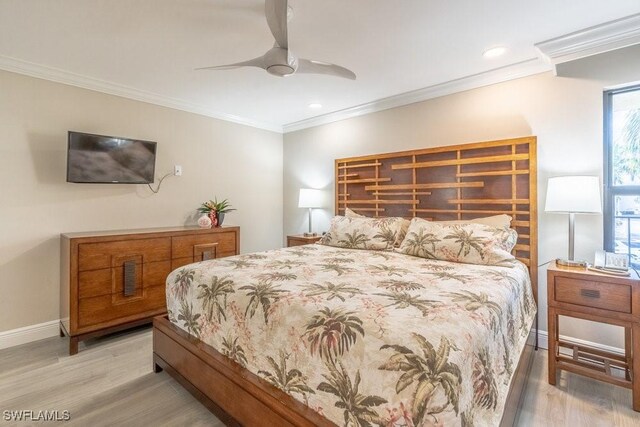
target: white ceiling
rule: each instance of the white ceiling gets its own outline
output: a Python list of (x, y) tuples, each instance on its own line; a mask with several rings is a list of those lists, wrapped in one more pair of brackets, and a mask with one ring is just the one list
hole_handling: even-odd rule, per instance
[[(193, 71), (198, 67), (238, 62), (262, 55), (272, 46), (273, 40), (265, 21), (263, 0), (0, 0), (0, 59), (13, 60), (51, 68), (126, 88), (196, 110), (235, 116), (276, 129), (293, 122), (536, 58), (535, 43), (605, 22), (640, 12), (640, 0), (453, 0), (289, 0), (295, 14), (289, 26), (290, 49), (301, 57), (340, 64), (354, 71), (359, 78), (355, 81), (317, 75), (296, 75), (289, 78), (278, 78), (254, 67), (229, 71)], [(508, 46), (507, 55), (491, 60), (484, 59), (481, 54), (487, 48), (496, 45)], [(323, 110), (310, 110), (307, 105), (313, 102), (322, 103)]]

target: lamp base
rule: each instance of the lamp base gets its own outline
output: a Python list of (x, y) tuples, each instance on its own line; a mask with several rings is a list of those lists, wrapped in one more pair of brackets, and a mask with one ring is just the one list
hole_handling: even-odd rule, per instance
[(318, 235), (318, 233), (312, 232), (304, 232), (304, 237), (317, 237)]
[(570, 260), (562, 259), (558, 258), (557, 260), (556, 258), (556, 265), (568, 267), (579, 267), (586, 268), (588, 264), (586, 261), (574, 260)]

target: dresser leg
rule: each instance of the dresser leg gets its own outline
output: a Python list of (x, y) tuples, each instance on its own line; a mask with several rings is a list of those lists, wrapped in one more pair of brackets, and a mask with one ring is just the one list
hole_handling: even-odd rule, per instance
[(78, 353), (78, 347), (79, 341), (78, 337), (74, 337), (72, 336), (68, 339), (70, 339), (69, 344), (69, 355), (74, 355)]
[(556, 374), (557, 376), (556, 361), (558, 332), (558, 317), (556, 314), (554, 309), (550, 308), (549, 307), (548, 316), (548, 380), (549, 384), (554, 385), (556, 384)]
[(634, 323), (632, 327), (631, 341), (632, 343), (632, 357), (633, 363), (631, 375), (632, 379), (632, 393), (633, 407), (634, 411), (640, 411), (640, 335), (640, 323)]

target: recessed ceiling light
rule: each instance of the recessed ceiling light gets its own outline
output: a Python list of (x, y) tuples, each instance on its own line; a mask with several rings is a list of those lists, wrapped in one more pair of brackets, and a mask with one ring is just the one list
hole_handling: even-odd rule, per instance
[(487, 50), (483, 52), (483, 56), (486, 58), (494, 58), (502, 55), (506, 52), (506, 48), (502, 46), (497, 46), (499, 47), (494, 47)]
[(318, 109), (322, 108), (322, 105), (319, 103), (312, 103), (308, 105), (309, 108), (314, 109)]

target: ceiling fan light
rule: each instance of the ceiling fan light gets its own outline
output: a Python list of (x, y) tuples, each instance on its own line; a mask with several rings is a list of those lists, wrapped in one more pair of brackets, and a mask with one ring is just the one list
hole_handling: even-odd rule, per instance
[(498, 57), (502, 55), (507, 51), (506, 47), (502, 46), (496, 46), (498, 47), (493, 47), (488, 49), (483, 52), (483, 57), (489, 59)]

